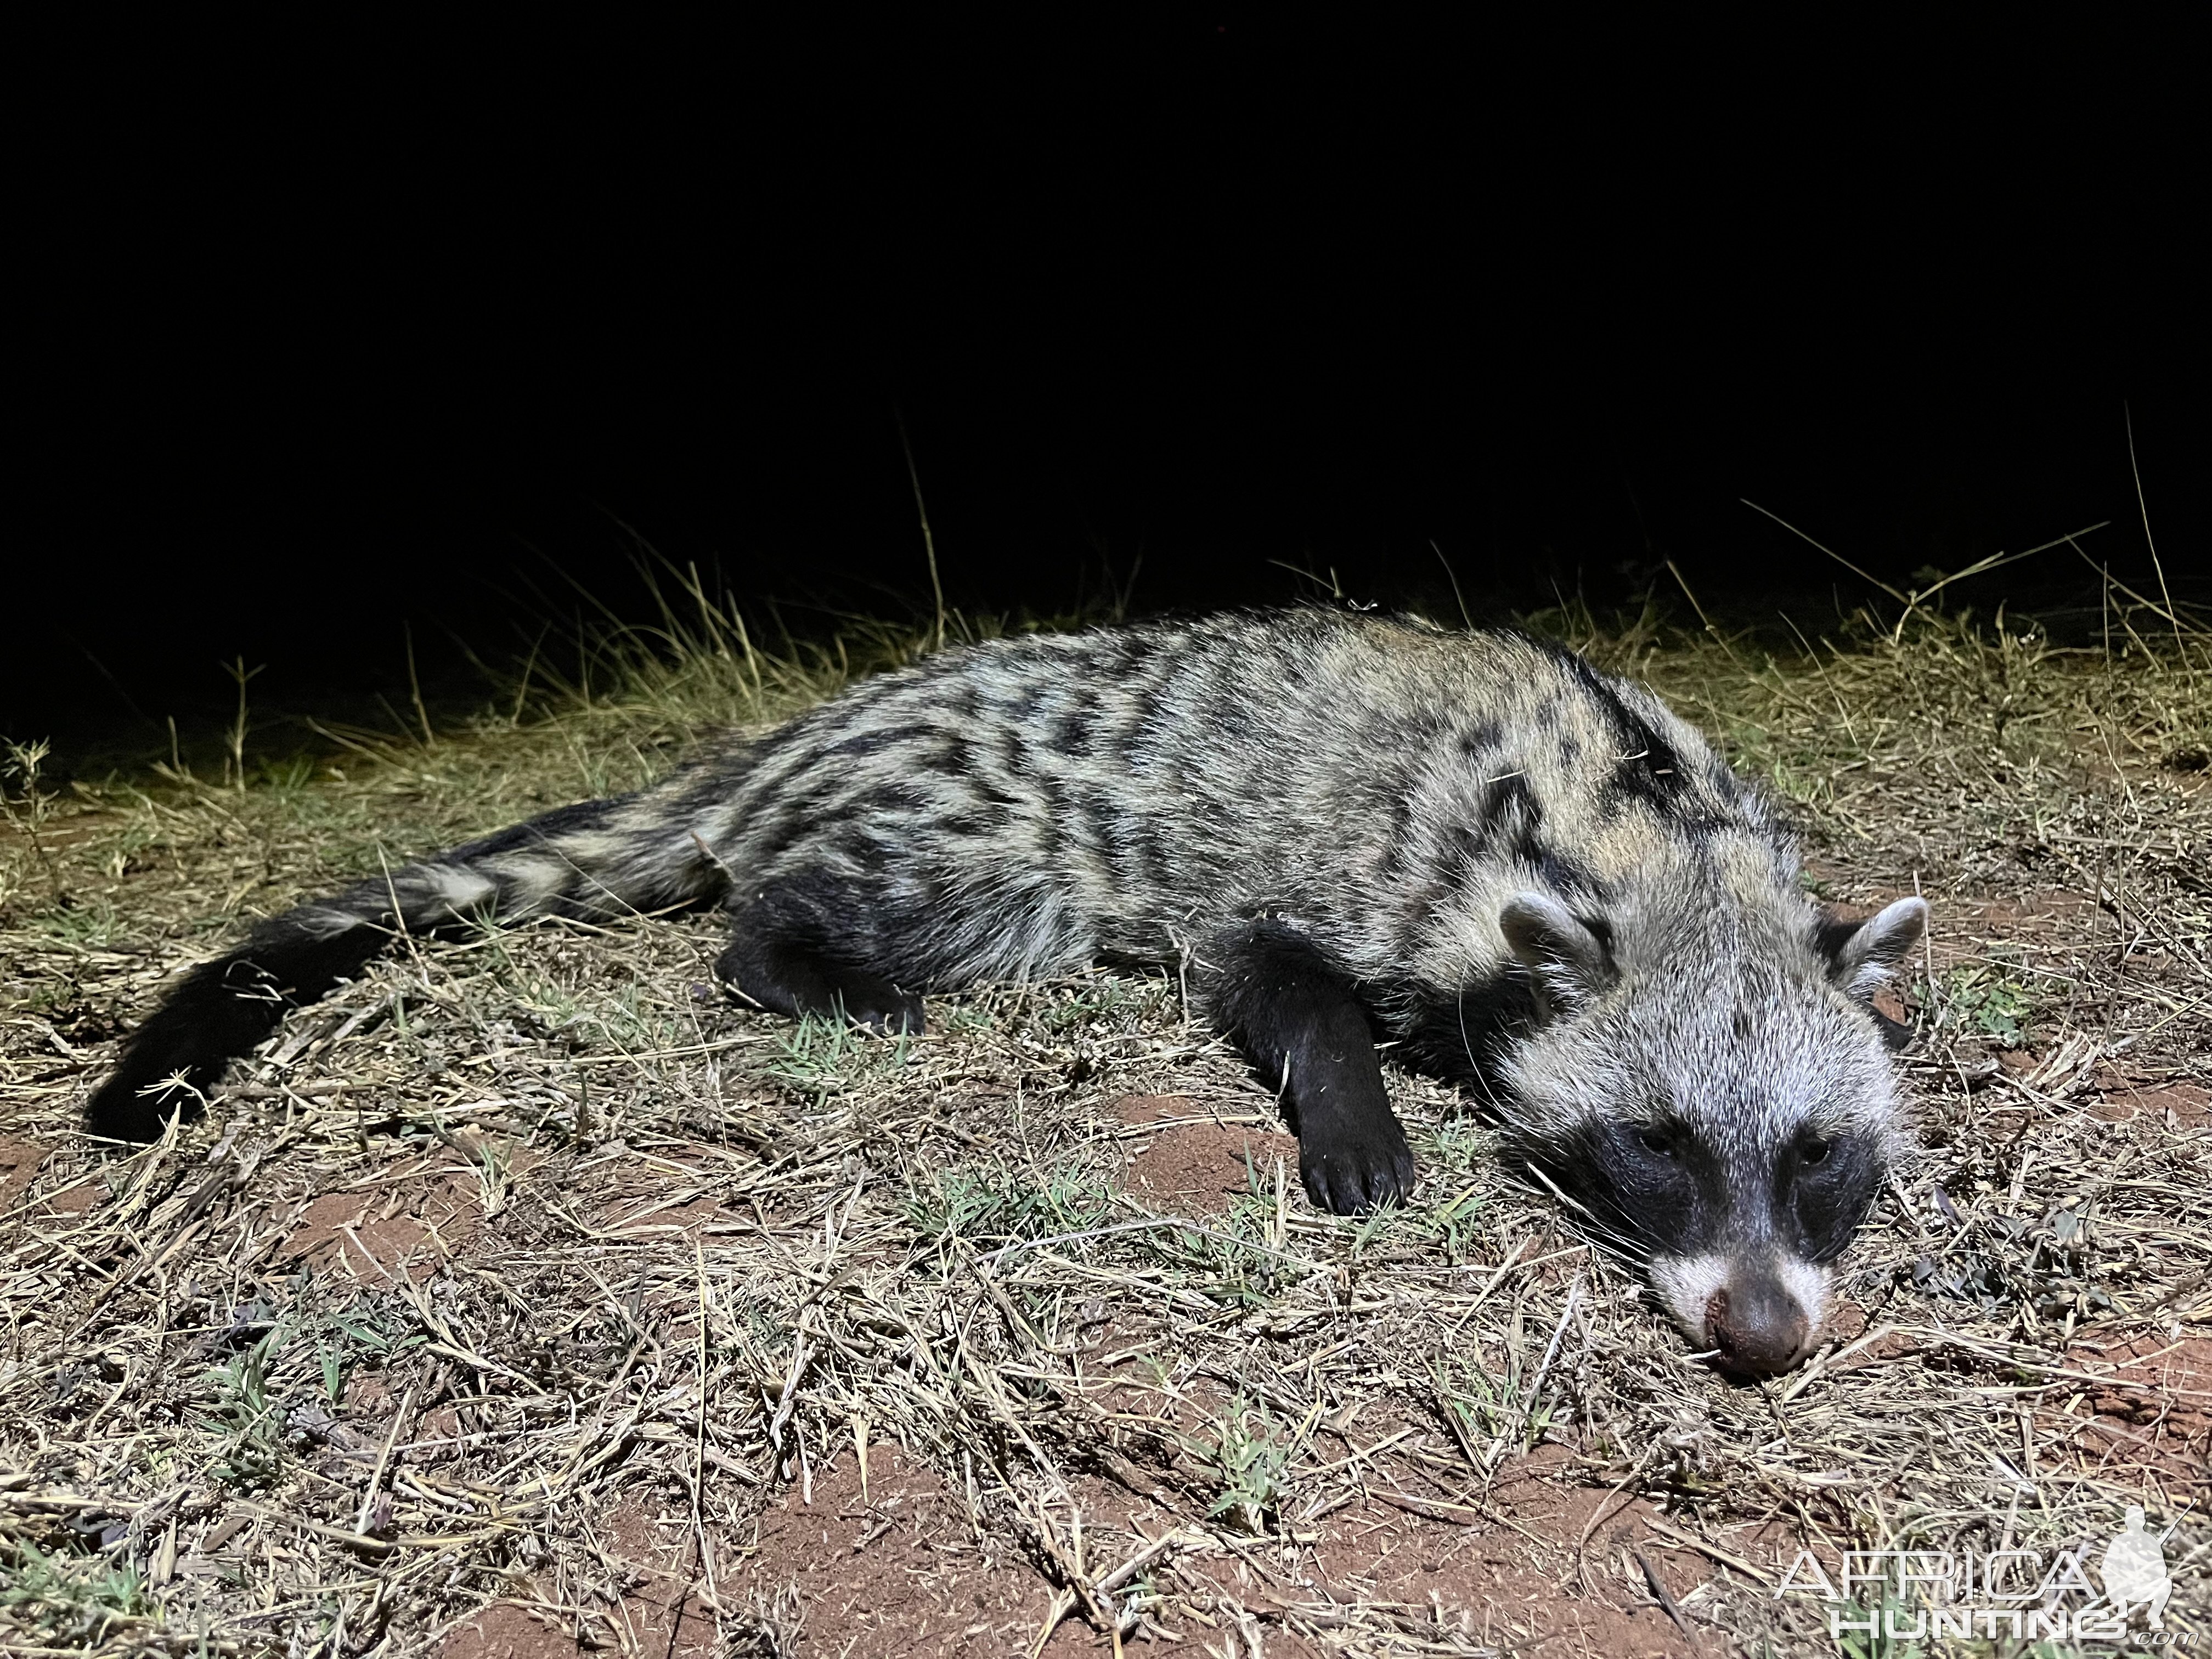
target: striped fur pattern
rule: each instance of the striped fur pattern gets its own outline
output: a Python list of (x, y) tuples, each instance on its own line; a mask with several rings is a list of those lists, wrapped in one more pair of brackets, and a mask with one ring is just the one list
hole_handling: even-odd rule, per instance
[(1382, 1085), (1374, 1046), (1474, 1085), (1512, 1131), (1516, 1152), (1638, 1259), (1676, 1321), (1740, 1370), (1775, 1370), (1807, 1351), (1824, 1311), (1827, 1267), (1862, 1217), (1898, 1143), (1891, 1073), (1869, 995), (1918, 937), (1925, 910), (1912, 900), (1856, 928), (1827, 921), (1799, 891), (1796, 850), (1770, 806), (1654, 696), (1552, 646), (1507, 630), (1447, 633), (1410, 621), (1307, 610), (1012, 638), (957, 648), (864, 683), (759, 738), (733, 738), (641, 794), (568, 808), (264, 922), (237, 951), (194, 971), (139, 1032), (92, 1107), (96, 1127), (143, 1139), (296, 1004), (355, 971), (400, 927), (425, 933), (484, 915), (605, 917), (719, 898), (733, 922), (723, 976), (751, 1000), (790, 1013), (835, 1009), (877, 1029), (920, 1028), (922, 992), (1050, 975), (1098, 961), (1176, 967), (1285, 1098), (1314, 1200), (1345, 1211), (1402, 1196), (1415, 1172)]

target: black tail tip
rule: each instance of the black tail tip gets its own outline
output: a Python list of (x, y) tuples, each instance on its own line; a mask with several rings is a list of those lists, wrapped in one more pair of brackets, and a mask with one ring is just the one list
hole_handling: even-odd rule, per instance
[(162, 1077), (139, 1076), (127, 1066), (110, 1077), (91, 1097), (85, 1109), (86, 1127), (94, 1136), (141, 1144), (161, 1139), (173, 1116), (190, 1123), (202, 1115), (204, 1108), (197, 1091), (178, 1086), (161, 1089)]

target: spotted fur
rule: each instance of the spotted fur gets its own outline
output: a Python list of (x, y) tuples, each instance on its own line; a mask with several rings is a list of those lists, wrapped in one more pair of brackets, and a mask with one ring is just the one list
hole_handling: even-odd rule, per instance
[(1509, 630), (1448, 633), (1413, 623), (1310, 610), (1026, 636), (960, 647), (875, 678), (757, 738), (734, 738), (641, 794), (568, 808), (264, 922), (238, 951), (193, 971), (138, 1032), (90, 1109), (102, 1133), (144, 1139), (282, 1015), (357, 969), (400, 928), (424, 933), (483, 915), (607, 917), (720, 898), (733, 922), (723, 977), (750, 1000), (788, 1013), (836, 1009), (877, 1028), (921, 1027), (922, 992), (1050, 975), (1098, 961), (1174, 966), (1284, 1096), (1315, 1201), (1352, 1211), (1410, 1191), (1413, 1162), (1384, 1092), (1374, 1044), (1475, 1086), (1510, 1128), (1515, 1154), (1648, 1266), (1656, 1291), (1683, 1328), (1747, 1370), (1792, 1364), (1818, 1329), (1831, 1262), (1863, 1216), (1897, 1144), (1892, 1078), (1868, 997), (1919, 933), (1925, 909), (1911, 900), (1857, 929), (1825, 919), (1800, 892), (1796, 850), (1770, 805), (1652, 694), (1553, 646)]

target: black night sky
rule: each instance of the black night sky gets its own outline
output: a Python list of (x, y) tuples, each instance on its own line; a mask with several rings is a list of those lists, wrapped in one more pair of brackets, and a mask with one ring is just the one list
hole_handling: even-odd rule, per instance
[[(158, 750), (161, 717), (211, 726), (229, 690), (216, 663), (242, 653), (271, 709), (343, 708), (404, 683), (405, 629), (438, 696), (474, 693), (455, 635), (495, 660), (583, 587), (635, 612), (630, 532), (793, 618), (915, 605), (927, 590), (895, 410), (910, 432), (952, 600), (968, 607), (1063, 612), (1136, 564), (1139, 609), (1292, 599), (1300, 565), (1381, 603), (1448, 593), (1436, 544), (1478, 605), (1541, 605), (1557, 588), (1619, 604), (1675, 562), (1711, 608), (1751, 618), (1862, 596), (1850, 574), (1739, 504), (1750, 496), (1887, 578), (2116, 520), (2086, 545), (2131, 581), (2152, 580), (2123, 418), (2131, 410), (2146, 500), (2170, 580), (2202, 594), (2206, 534), (2202, 125), (2172, 40), (2057, 33), (1945, 45), (1869, 19), (1789, 39), (1682, 19), (1407, 35), (1396, 25), (1188, 12), (1045, 34), (1030, 20), (662, 34), (622, 28), (465, 40), (365, 15), (348, 32), (138, 34), (116, 21), (18, 61), (27, 133), (12, 155), (11, 448), (0, 730), (88, 754)], [(2064, 548), (1966, 599), (2077, 603), (2095, 577)]]

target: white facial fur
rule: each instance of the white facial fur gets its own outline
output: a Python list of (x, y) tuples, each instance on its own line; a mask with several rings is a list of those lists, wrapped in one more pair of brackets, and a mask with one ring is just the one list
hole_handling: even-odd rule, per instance
[[(1729, 1285), (1733, 1264), (1728, 1256), (1717, 1252), (1686, 1256), (1655, 1256), (1649, 1264), (1650, 1281), (1664, 1310), (1698, 1350), (1709, 1352), (1717, 1344), (1709, 1320), (1709, 1311), (1715, 1295)], [(1783, 1255), (1771, 1264), (1776, 1277), (1807, 1317), (1806, 1349), (1816, 1344), (1829, 1314), (1832, 1284), (1829, 1267)]]

